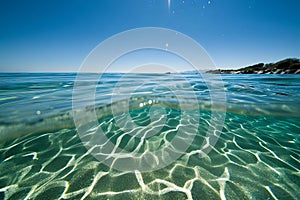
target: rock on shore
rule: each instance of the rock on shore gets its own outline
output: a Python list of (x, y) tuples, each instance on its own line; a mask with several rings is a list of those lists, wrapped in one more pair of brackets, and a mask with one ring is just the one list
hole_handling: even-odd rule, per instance
[(298, 59), (293, 59), (289, 58), (275, 63), (271, 63), (267, 64), (261, 63), (246, 67), (235, 70), (220, 70), (222, 69), (206, 71), (208, 72), (205, 73), (214, 74), (300, 74), (300, 60)]

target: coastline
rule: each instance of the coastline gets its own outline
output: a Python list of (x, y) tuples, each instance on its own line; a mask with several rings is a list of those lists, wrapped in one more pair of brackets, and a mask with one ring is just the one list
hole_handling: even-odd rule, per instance
[(205, 73), (210, 74), (300, 74), (300, 60), (295, 58), (288, 58), (275, 63), (270, 63), (266, 64), (264, 63), (259, 63), (251, 66), (245, 67), (238, 69), (224, 69), (210, 70), (205, 72)]

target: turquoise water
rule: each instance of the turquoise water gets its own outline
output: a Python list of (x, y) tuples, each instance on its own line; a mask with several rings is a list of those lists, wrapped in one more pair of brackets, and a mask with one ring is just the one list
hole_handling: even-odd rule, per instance
[[(207, 139), (206, 132), (212, 125), (209, 120), (212, 115), (211, 94), (206, 84), (198, 74), (130, 74), (119, 84), (123, 74), (104, 74), (98, 84), (95, 95), (95, 111), (99, 126), (110, 141), (121, 149), (131, 152), (155, 151), (173, 140), (179, 127), (185, 127), (184, 131), (196, 129), (193, 141), (181, 156), (169, 165), (158, 170), (145, 172), (137, 171), (120, 171), (99, 161), (88, 152), (78, 134), (73, 121), (72, 94), (76, 74), (35, 74), (0, 74), (0, 191), (0, 199), (298, 199), (300, 188), (300, 76), (296, 75), (222, 75), (226, 96), (226, 116), (223, 128), (216, 143), (208, 154), (204, 156), (200, 149)], [(98, 77), (96, 74), (85, 74), (84, 91), (79, 98), (85, 106), (86, 93), (90, 92), (91, 85), (90, 81)], [(126, 119), (125, 106), (129, 111), (129, 116), (138, 127), (131, 127), (129, 123), (121, 127), (116, 123), (118, 119)], [(191, 106), (186, 110), (182, 110), (175, 92), (185, 91), (180, 99)], [(88, 116), (93, 107), (88, 107), (82, 110), (75, 110), (83, 116)], [(194, 90), (186, 91), (186, 81)], [(218, 105), (214, 109), (218, 112), (224, 114)], [(197, 102), (190, 100), (195, 94)], [(194, 116), (195, 112), (199, 114), (199, 120)], [(219, 102), (218, 96), (214, 96), (216, 102)], [(122, 88), (116, 93), (115, 87)], [(117, 113), (111, 112), (112, 108), (116, 109)], [(84, 117), (85, 121), (89, 122), (89, 117)], [(153, 128), (158, 130), (151, 135)], [(130, 98), (126, 95), (130, 92)]]

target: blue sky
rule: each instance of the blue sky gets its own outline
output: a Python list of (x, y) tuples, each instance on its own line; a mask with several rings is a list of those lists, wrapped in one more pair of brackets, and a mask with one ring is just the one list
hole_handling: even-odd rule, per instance
[(73, 0), (48, 1), (32, 0), (23, 1), (9, 0), (2, 0), (0, 4), (0, 71), (20, 72), (29, 71), (38, 72), (71, 71), (76, 72), (85, 58), (93, 48), (102, 41), (115, 34), (129, 29), (143, 27), (162, 27), (176, 30), (191, 37), (204, 47), (219, 68), (236, 68), (260, 62), (274, 62), (287, 57), (300, 57), (300, 1), (294, 0), (281, 1), (277, 0), (262, 0), (258, 1), (252, 0), (212, 0), (208, 1), (198, 0), (187, 0), (181, 1), (171, 0), (170, 11), (168, 7), (168, 0), (99, 0), (95, 1)]

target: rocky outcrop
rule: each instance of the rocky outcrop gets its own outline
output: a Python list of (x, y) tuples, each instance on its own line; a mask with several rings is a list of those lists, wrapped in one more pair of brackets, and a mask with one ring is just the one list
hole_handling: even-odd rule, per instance
[(235, 70), (220, 70), (222, 69), (208, 71), (205, 73), (216, 74), (300, 74), (300, 60), (298, 59), (286, 59), (275, 63), (271, 63), (267, 64), (261, 63), (247, 67)]

